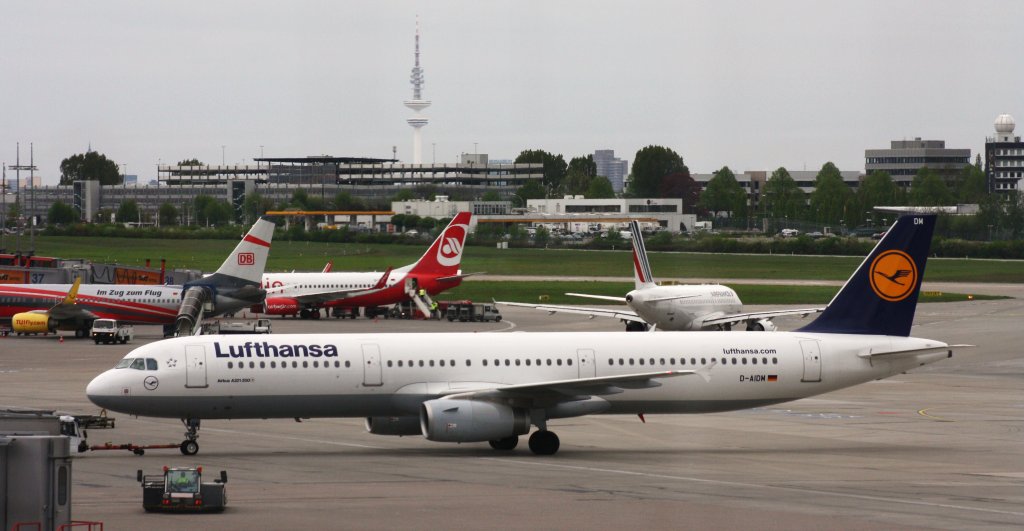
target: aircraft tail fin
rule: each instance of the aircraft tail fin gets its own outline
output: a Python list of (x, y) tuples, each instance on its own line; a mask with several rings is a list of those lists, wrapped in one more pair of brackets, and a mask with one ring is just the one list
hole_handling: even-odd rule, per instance
[(914, 214), (900, 216), (816, 320), (797, 330), (805, 332), (816, 332), (905, 336), (910, 334), (936, 219), (935, 215)]
[(424, 274), (435, 274), (441, 276), (449, 276), (458, 274), (466, 238), (468, 233), (472, 212), (460, 212), (456, 215), (419, 260), (409, 268), (409, 273)]
[(647, 254), (641, 231), (638, 222), (633, 219), (630, 223), (633, 256), (635, 289), (655, 285), (651, 271)]
[(275, 224), (265, 218), (260, 218), (252, 227), (218, 269), (212, 277), (217, 278), (229, 277), (242, 280), (246, 284), (253, 284), (260, 285), (265, 268), (273, 235)]

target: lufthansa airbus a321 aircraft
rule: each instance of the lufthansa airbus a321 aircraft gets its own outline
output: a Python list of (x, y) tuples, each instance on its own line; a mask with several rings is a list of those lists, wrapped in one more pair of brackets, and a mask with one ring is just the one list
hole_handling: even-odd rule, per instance
[(368, 431), (382, 435), (420, 435), (439, 442), (488, 442), (497, 450), (512, 450), (533, 425), (538, 428), (529, 438), (529, 447), (535, 454), (555, 454), (560, 440), (548, 427), (552, 420), (594, 414), (708, 413), (750, 408), (800, 399), (890, 376), (952, 356), (955, 345), (909, 336), (935, 222), (935, 215), (911, 215), (899, 219), (814, 322), (794, 332), (759, 333), (729, 332), (634, 334), (629, 332), (480, 334), (336, 334), (256, 336), (198, 336), (163, 340), (133, 350), (112, 369), (96, 377), (87, 387), (88, 398), (98, 406), (131, 415), (180, 418), (188, 429), (180, 450), (188, 456), (197, 452), (200, 419), (338, 417), (365, 417)]

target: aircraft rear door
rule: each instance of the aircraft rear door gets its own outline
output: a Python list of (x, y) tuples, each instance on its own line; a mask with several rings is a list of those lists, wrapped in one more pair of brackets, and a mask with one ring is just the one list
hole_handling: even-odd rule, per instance
[(204, 345), (187, 345), (185, 354), (186, 358), (186, 382), (185, 386), (188, 388), (203, 388), (208, 387), (207, 378), (206, 353)]
[(595, 353), (593, 349), (577, 349), (578, 359), (579, 378), (592, 378), (596, 376), (596, 370)]
[(801, 340), (800, 344), (803, 355), (803, 365), (804, 369), (803, 373), (802, 382), (821, 382), (821, 359), (818, 341), (812, 340)]
[(362, 344), (364, 379), (364, 386), (382, 386), (382, 369), (380, 359), (380, 350), (378, 344)]

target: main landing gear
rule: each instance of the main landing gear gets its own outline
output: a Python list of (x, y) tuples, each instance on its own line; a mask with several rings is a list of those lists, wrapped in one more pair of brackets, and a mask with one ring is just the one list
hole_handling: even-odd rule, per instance
[[(532, 434), (529, 438), (529, 447), (532, 452), (537, 455), (552, 455), (556, 453), (561, 445), (558, 436), (553, 432), (544, 429), (540, 429)], [(494, 450), (505, 451), (510, 451), (516, 448), (519, 440), (519, 436), (512, 436), (501, 439), (488, 441), (490, 445)]]
[(560, 444), (558, 436), (553, 432), (544, 429), (534, 432), (529, 439), (529, 446), (531, 451), (537, 455), (553, 455), (558, 451)]
[(197, 442), (198, 434), (200, 427), (200, 419), (189, 418), (187, 419), (182, 419), (182, 423), (186, 426), (185, 440), (181, 443), (180, 448), (181, 454), (189, 456), (194, 455), (199, 451), (199, 446)]

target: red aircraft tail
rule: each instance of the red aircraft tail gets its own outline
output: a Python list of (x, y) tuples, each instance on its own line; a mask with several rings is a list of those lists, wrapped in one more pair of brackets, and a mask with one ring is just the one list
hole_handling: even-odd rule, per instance
[(448, 276), (457, 275), (460, 267), (465, 241), (468, 233), (471, 216), (471, 212), (459, 212), (418, 261), (410, 267), (409, 272), (419, 274), (433, 274), (439, 276)]

